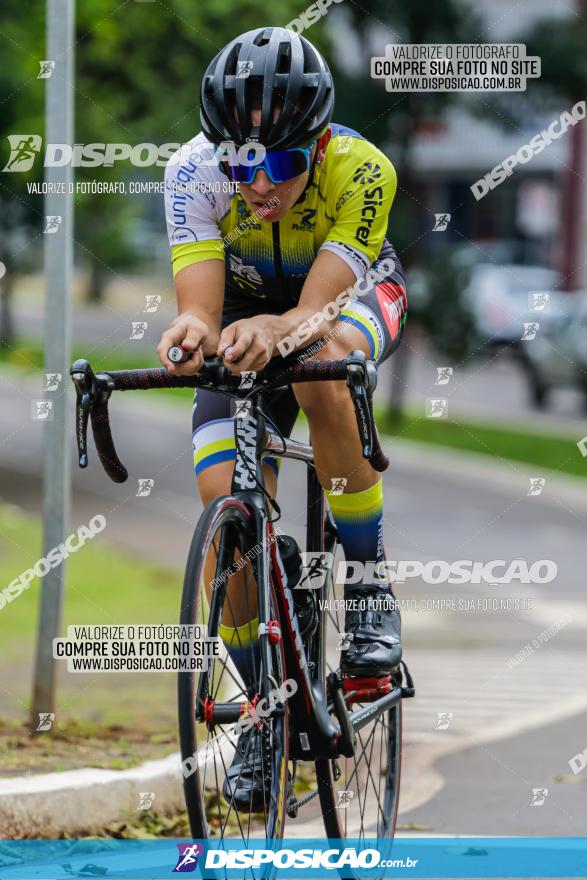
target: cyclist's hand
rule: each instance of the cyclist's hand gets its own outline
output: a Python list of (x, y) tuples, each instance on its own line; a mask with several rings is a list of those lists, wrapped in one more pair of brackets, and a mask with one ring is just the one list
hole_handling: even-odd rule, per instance
[(249, 319), (239, 320), (226, 327), (221, 334), (217, 351), (218, 355), (223, 357), (225, 366), (233, 373), (237, 375), (244, 371), (261, 371), (272, 358), (276, 342), (270, 321), (271, 316), (267, 316), (267, 321), (262, 315)]
[[(208, 336), (208, 326), (201, 320), (191, 313), (183, 313), (177, 317), (163, 334), (156, 350), (161, 362), (171, 375), (193, 375), (201, 368), (204, 358), (201, 346)], [(181, 364), (171, 362), (168, 358), (167, 353), (172, 346), (180, 346), (187, 352), (193, 352), (191, 359)]]

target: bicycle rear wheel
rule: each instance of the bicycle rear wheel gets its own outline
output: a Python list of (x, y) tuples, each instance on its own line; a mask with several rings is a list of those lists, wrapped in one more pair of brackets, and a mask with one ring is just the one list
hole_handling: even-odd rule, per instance
[[(316, 777), (326, 834), (330, 839), (375, 837), (392, 838), (395, 832), (399, 799), (402, 743), (402, 709), (400, 701), (357, 733), (355, 754), (352, 758), (341, 757), (336, 760), (316, 761)], [(322, 597), (325, 601), (321, 615), (321, 650), (317, 656), (323, 682), (331, 671), (339, 669), (341, 636), (344, 632), (344, 611), (340, 609), (344, 589), (334, 584), (334, 569), (329, 572), (322, 590)], [(397, 672), (391, 683), (401, 685), (401, 672)], [(355, 703), (352, 710), (365, 708), (369, 703)], [(335, 543), (331, 549), (334, 554), (337, 548)]]
[[(243, 775), (254, 772), (265, 779), (262, 808), (255, 813), (241, 805), (239, 811), (223, 790), (226, 772), (234, 757), (237, 738), (242, 723), (219, 723), (213, 714), (215, 704), (234, 704), (246, 714), (259, 697), (283, 684), (285, 667), (282, 644), (269, 644), (268, 661), (258, 657), (246, 682), (225, 649), (219, 657), (210, 660), (207, 672), (180, 672), (178, 678), (178, 712), (185, 800), (193, 838), (221, 837), (241, 839), (245, 842), (251, 837), (279, 838), (283, 833), (287, 792), (288, 728), (287, 706), (275, 706), (256, 723), (262, 742), (260, 772), (253, 769), (254, 752), (245, 751), (241, 766)], [(238, 648), (242, 627), (239, 621), (251, 621), (257, 615), (256, 542), (252, 512), (243, 502), (231, 497), (222, 497), (208, 505), (197, 526), (190, 549), (186, 568), (180, 618), (180, 624), (208, 624), (208, 637), (218, 637), (220, 624), (230, 625), (237, 638), (231, 649)], [(274, 599), (271, 595), (269, 614), (274, 619)]]

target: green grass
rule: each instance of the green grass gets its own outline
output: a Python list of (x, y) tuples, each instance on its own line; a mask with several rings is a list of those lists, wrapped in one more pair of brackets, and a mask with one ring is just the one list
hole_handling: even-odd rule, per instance
[[(85, 358), (90, 362), (94, 372), (146, 368), (154, 368), (162, 366), (153, 350), (138, 354), (136, 350), (124, 351), (102, 347), (98, 348), (88, 343), (73, 348), (71, 362), (79, 358)], [(0, 346), (0, 364), (7, 364), (29, 373), (36, 373), (44, 370), (44, 350), (42, 344), (36, 340), (20, 339), (13, 347)], [(193, 398), (193, 390), (189, 388), (180, 389), (153, 389), (149, 391), (149, 397), (153, 394), (162, 399), (173, 402)]]
[[(73, 349), (72, 356), (72, 361), (81, 357), (86, 357), (97, 371), (107, 369), (114, 370), (154, 366), (161, 366), (154, 352), (138, 354), (132, 351), (122, 353), (114, 349), (102, 348), (97, 348), (88, 343), (84, 346), (78, 346)], [(44, 349), (38, 340), (21, 339), (13, 346), (9, 348), (4, 346), (0, 347), (0, 363), (7, 363), (27, 371), (34, 372), (44, 369)]]
[(379, 411), (377, 423), (382, 433), (402, 439), (411, 440), (485, 454), (497, 459), (502, 458), (521, 462), (541, 468), (547, 468), (574, 476), (587, 478), (587, 458), (583, 458), (576, 444), (580, 437), (551, 435), (534, 430), (513, 429), (505, 425), (490, 426), (473, 422), (423, 418), (408, 410), (399, 426), (394, 425), (387, 414)]
[[(63, 627), (74, 624), (176, 623), (181, 595), (182, 572), (144, 562), (110, 548), (106, 542), (107, 527), (105, 532), (86, 542), (81, 550), (72, 554), (67, 561)], [(164, 741), (166, 731), (175, 730), (175, 681), (173, 673), (138, 673), (68, 674), (64, 661), (59, 661), (59, 692), (57, 720), (65, 724), (73, 719), (77, 723), (141, 728)], [(0, 719), (21, 722), (27, 718), (34, 658), (40, 591), (39, 580), (34, 578), (29, 588), (0, 610), (0, 630), (6, 687), (0, 690)], [(0, 590), (41, 557), (40, 521), (12, 506), (0, 504)]]

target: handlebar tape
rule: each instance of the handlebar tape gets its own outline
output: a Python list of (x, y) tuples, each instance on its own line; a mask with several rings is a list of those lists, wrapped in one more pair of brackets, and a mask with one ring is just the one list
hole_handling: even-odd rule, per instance
[(123, 483), (128, 479), (128, 472), (118, 457), (113, 442), (106, 401), (103, 403), (97, 403), (91, 412), (91, 420), (96, 449), (103, 467), (107, 474), (114, 482)]
[(374, 443), (374, 449), (369, 461), (374, 470), (378, 472), (384, 472), (389, 466), (389, 458), (383, 451), (380, 445), (378, 437), (377, 437)]
[(112, 378), (115, 390), (135, 390), (157, 388), (190, 387), (195, 387), (197, 380), (192, 376), (173, 376), (163, 367), (161, 368), (109, 371), (108, 375)]
[(294, 379), (299, 381), (315, 379), (332, 380), (346, 380), (347, 376), (347, 366), (346, 361), (314, 361), (294, 365), (287, 371), (287, 375)]

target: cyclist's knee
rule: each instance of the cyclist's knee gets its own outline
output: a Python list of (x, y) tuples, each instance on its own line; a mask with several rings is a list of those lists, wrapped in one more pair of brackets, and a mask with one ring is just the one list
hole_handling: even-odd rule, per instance
[(347, 322), (339, 320), (334, 326), (333, 330), (329, 336), (325, 337), (325, 343), (322, 349), (313, 358), (313, 360), (343, 360), (354, 350), (359, 349), (365, 353), (367, 357), (371, 356), (368, 339), (363, 331)]
[(316, 382), (299, 384), (294, 387), (294, 392), (297, 400), (306, 417), (310, 420), (315, 417), (323, 421), (327, 420), (329, 416), (340, 419), (343, 409), (350, 400), (349, 393), (344, 381), (337, 382)]
[[(308, 418), (316, 417), (325, 420), (330, 413), (336, 418), (338, 413), (339, 418), (343, 408), (351, 402), (346, 382), (341, 381), (322, 382), (302, 383), (293, 386), (296, 398), (300, 406)], [(368, 344), (363, 333), (358, 329), (347, 324), (342, 333), (328, 340), (320, 352), (314, 356), (312, 360), (344, 360), (353, 350), (361, 349), (368, 357), (370, 353)]]
[[(232, 480), (234, 469), (234, 461), (227, 461), (209, 467), (198, 474), (198, 487), (201, 499), (204, 506), (220, 496), (231, 494)], [(277, 490), (277, 476), (274, 461), (263, 464), (263, 469), (266, 490), (274, 496)]]

